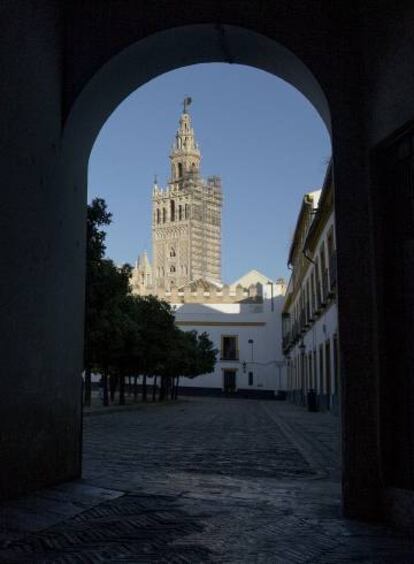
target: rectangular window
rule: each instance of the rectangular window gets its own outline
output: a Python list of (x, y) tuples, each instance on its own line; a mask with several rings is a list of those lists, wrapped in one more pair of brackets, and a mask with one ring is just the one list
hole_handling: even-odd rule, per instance
[(315, 275), (316, 295), (316, 309), (320, 309), (322, 300), (321, 288), (320, 275), (319, 262), (320, 261), (316, 260), (315, 265)]
[(310, 302), (311, 300), (310, 281), (310, 278), (308, 278), (306, 284), (306, 322), (309, 323), (311, 316)]
[(249, 372), (248, 375), (248, 385), (251, 386), (253, 385), (253, 372)]
[(313, 381), (313, 375), (312, 358), (312, 354), (311, 351), (308, 355), (308, 371), (309, 383), (308, 388), (312, 389), (314, 388)]
[(328, 234), (327, 238), (328, 256), (329, 257), (331, 257), (335, 250), (334, 240), (334, 236), (333, 227), (331, 227)]
[(325, 390), (324, 373), (324, 356), (323, 345), (321, 344), (319, 348), (319, 390), (321, 394), (324, 394)]
[(221, 360), (238, 360), (238, 336), (222, 336)]
[(328, 235), (327, 243), (328, 247), (328, 259), (330, 287), (332, 291), (336, 286), (337, 279), (336, 268), (336, 253), (334, 245), (334, 241), (333, 226)]
[(325, 248), (325, 244), (326, 243), (322, 242), (320, 253), (321, 274), (322, 290), (322, 303), (326, 303), (328, 296), (328, 271), (326, 261)]
[(333, 338), (333, 351), (334, 373), (334, 378), (335, 388), (334, 393), (339, 394), (339, 358), (338, 341), (338, 337), (336, 333)]
[(312, 271), (311, 278), (311, 306), (312, 318), (314, 314), (314, 313), (317, 308), (316, 306), (315, 287), (315, 273), (316, 272)]
[(331, 392), (331, 351), (330, 340), (328, 339), (325, 344), (325, 358), (326, 388), (327, 400), (328, 404), (327, 407), (330, 408)]

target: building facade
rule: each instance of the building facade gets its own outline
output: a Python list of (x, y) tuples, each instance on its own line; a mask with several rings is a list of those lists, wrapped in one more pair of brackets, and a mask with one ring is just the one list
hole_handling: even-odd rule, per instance
[(290, 250), (288, 261), (292, 271), (282, 315), (283, 351), (287, 364), (287, 386), (289, 399), (299, 404), (338, 413), (339, 381), (339, 347), (336, 298), (336, 252), (332, 170), (330, 166), (327, 172), (322, 190), (311, 192), (305, 195), (303, 200)]
[(152, 242), (153, 264), (149, 264), (148, 257), (140, 256), (133, 272), (133, 290), (142, 295), (164, 293), (177, 288), (181, 288), (198, 279), (217, 285), (221, 285), (221, 232), (222, 198), (221, 180), (217, 175), (203, 179), (200, 174), (201, 153), (195, 138), (188, 106), (191, 102), (191, 98), (186, 98), (176, 134), (170, 154), (170, 176), (168, 184), (165, 188), (160, 187), (155, 178), (152, 199)]
[[(222, 395), (255, 398), (265, 398), (284, 397), (286, 386), (286, 370), (281, 348), (281, 315), (286, 287), (283, 279), (273, 282), (257, 271), (251, 271), (239, 280), (224, 289), (225, 296), (200, 289), (198, 300), (176, 303), (176, 323), (183, 331), (194, 330), (200, 333), (207, 332), (215, 347), (219, 351), (214, 372), (193, 378), (180, 378), (180, 393), (210, 395)], [(250, 289), (250, 294), (243, 289), (248, 285)]]

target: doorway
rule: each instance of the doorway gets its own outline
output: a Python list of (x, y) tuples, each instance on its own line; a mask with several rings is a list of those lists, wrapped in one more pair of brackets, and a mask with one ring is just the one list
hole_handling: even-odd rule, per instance
[(226, 396), (234, 394), (236, 390), (236, 372), (238, 372), (234, 369), (227, 369), (223, 370), (223, 383), (224, 393)]

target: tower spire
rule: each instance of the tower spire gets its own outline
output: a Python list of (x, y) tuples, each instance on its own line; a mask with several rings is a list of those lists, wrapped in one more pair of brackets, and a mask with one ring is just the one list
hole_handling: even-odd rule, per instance
[(170, 155), (171, 167), (171, 177), (170, 182), (174, 184), (181, 184), (184, 179), (199, 174), (201, 156), (198, 145), (196, 142), (190, 114), (188, 112), (188, 108), (192, 101), (191, 97), (186, 96), (183, 102), (183, 110), (180, 117), (179, 125), (172, 148)]
[(183, 105), (183, 112), (184, 114), (187, 113), (187, 109), (188, 107), (192, 102), (192, 98), (187, 96), (187, 97), (184, 98)]

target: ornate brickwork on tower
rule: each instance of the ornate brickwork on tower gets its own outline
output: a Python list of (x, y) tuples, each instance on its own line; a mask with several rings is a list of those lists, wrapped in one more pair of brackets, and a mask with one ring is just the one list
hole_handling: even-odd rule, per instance
[(258, 304), (262, 303), (266, 292), (271, 296), (283, 295), (286, 289), (283, 280), (278, 280), (274, 285), (268, 278), (254, 269), (232, 284), (221, 284), (221, 228), (222, 194), (220, 177), (214, 176), (203, 179), (200, 174), (201, 153), (195, 139), (188, 107), (192, 100), (186, 97), (178, 128), (170, 153), (170, 179), (165, 189), (159, 186), (157, 180), (154, 181), (153, 190), (152, 230), (153, 260), (152, 266), (145, 252), (139, 257), (132, 274), (132, 288), (134, 293), (141, 295), (151, 294), (174, 304), (187, 303), (212, 303), (216, 304), (243, 303)]
[[(221, 285), (221, 224), (222, 194), (220, 177), (215, 176), (204, 179), (200, 176), (200, 165), (201, 155), (194, 133), (188, 108), (191, 99), (186, 98), (175, 138), (170, 155), (170, 179), (165, 189), (159, 186), (157, 180), (154, 181), (153, 192), (152, 240), (153, 254), (151, 288), (147, 287), (154, 294), (174, 288), (181, 288), (192, 282), (200, 279), (217, 285)], [(141, 294), (145, 293), (141, 284), (142, 272), (138, 280), (134, 278), (134, 285)]]

